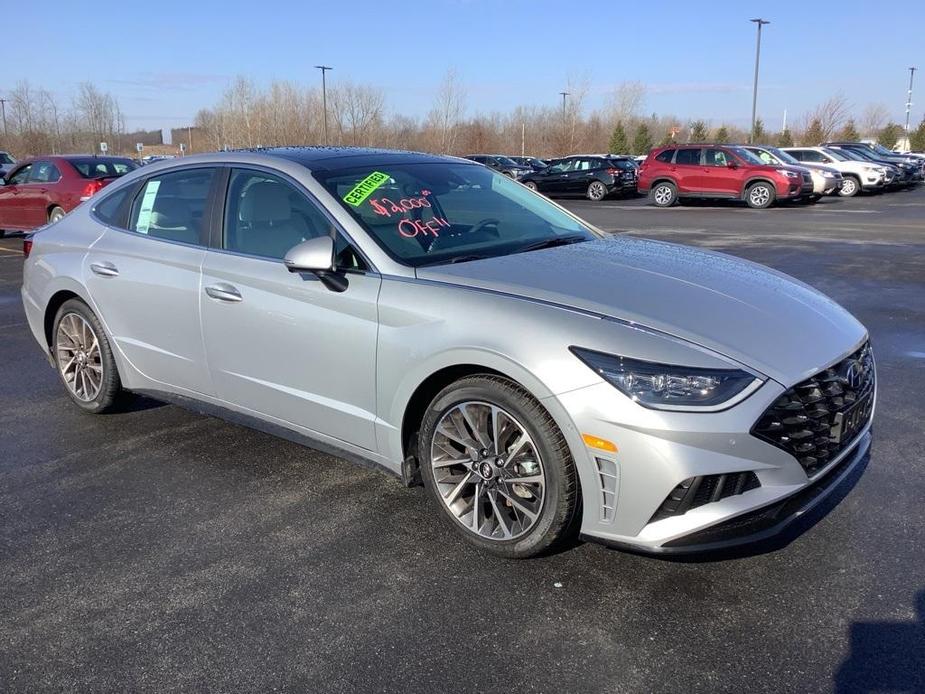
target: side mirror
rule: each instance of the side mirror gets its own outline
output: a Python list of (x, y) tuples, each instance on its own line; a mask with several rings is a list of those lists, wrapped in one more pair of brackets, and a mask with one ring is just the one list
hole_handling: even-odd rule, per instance
[(330, 236), (322, 236), (307, 240), (290, 249), (286, 254), (283, 260), (284, 264), (290, 272), (295, 273), (309, 272), (317, 276), (327, 287), (333, 291), (341, 292), (346, 290), (348, 285), (346, 277), (335, 272), (334, 257), (334, 239)]
[(0, 177), (0, 186), (6, 185), (6, 181), (5, 177), (1, 176)]
[(738, 167), (737, 163), (733, 160), (729, 160), (728, 162), (727, 160), (726, 167), (729, 169), (737, 169)]

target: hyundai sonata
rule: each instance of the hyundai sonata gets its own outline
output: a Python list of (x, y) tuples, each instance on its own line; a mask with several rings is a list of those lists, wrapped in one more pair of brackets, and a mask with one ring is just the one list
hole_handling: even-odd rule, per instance
[(111, 410), (125, 393), (141, 393), (242, 422), (393, 473), (409, 485), (422, 481), (448, 525), (479, 547), (510, 557), (534, 556), (574, 534), (643, 552), (689, 552), (744, 543), (775, 532), (828, 493), (861, 462), (869, 449), (876, 376), (866, 329), (840, 306), (806, 285), (766, 268), (724, 255), (660, 242), (608, 236), (508, 177), (463, 159), (383, 150), (290, 148), (201, 155), (147, 166), (122, 178), (63, 219), (28, 238), (22, 295), (31, 330), (76, 406), (92, 414)]

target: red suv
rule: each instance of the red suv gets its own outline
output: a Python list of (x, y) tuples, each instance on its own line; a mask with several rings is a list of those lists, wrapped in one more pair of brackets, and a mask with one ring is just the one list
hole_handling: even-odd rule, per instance
[(27, 231), (57, 220), (97, 192), (114, 179), (137, 168), (136, 164), (129, 158), (85, 156), (46, 156), (19, 161), (0, 181), (0, 238), (8, 231)]
[(739, 146), (699, 144), (673, 145), (653, 150), (643, 164), (639, 174), (638, 191), (648, 192), (653, 203), (660, 207), (669, 207), (682, 197), (719, 198), (743, 200), (752, 208), (766, 208), (779, 199), (795, 199), (813, 194), (813, 182), (810, 174), (796, 167), (768, 165), (747, 150)]

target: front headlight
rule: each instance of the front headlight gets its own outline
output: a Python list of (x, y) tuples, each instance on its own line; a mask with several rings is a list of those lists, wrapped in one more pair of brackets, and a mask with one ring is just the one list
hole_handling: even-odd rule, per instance
[(822, 171), (824, 172), (821, 172), (824, 178), (828, 178), (829, 179), (834, 178), (834, 174), (832, 172), (826, 171)]
[(786, 171), (783, 171), (784, 175), (788, 177), (789, 178), (800, 178), (800, 174), (797, 173), (792, 171), (784, 170)]
[(739, 369), (708, 369), (650, 362), (574, 347), (570, 350), (584, 363), (628, 397), (642, 405), (650, 408), (670, 410), (723, 409), (743, 399), (760, 386), (763, 381), (753, 374)]

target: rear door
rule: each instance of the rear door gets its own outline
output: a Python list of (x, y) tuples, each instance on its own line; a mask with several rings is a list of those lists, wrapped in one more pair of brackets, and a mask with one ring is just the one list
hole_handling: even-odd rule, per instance
[(567, 192), (570, 182), (570, 177), (574, 173), (578, 163), (578, 158), (571, 157), (561, 160), (549, 170), (549, 174), (546, 178), (544, 185), (544, 191), (553, 194), (563, 194)]
[(6, 184), (0, 188), (0, 229), (9, 230), (25, 228), (23, 217), (23, 201), (24, 189), (28, 182), (32, 167), (31, 162), (14, 170), (6, 180)]
[(685, 148), (677, 149), (674, 162), (671, 168), (677, 180), (679, 192), (684, 193), (696, 193), (703, 192), (707, 184), (701, 160), (703, 148)]
[[(84, 261), (85, 283), (101, 317), (118, 347), (136, 370), (172, 392), (212, 395), (213, 391), (206, 363), (199, 316), (200, 275), (208, 234), (217, 168), (205, 166), (169, 170), (153, 175), (137, 185), (115, 192), (133, 196), (126, 204), (124, 229), (107, 227), (100, 238), (90, 249)], [(102, 207), (110, 198), (104, 197), (97, 207)]]

